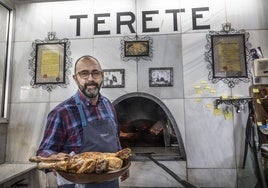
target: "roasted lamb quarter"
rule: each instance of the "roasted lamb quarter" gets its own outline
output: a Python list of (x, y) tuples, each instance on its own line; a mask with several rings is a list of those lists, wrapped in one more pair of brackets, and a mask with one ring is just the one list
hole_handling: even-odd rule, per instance
[(116, 170), (120, 169), (121, 168), (123, 164), (123, 160), (119, 158), (115, 157), (107, 157), (105, 158), (108, 162), (108, 169), (109, 171)]
[(38, 156), (31, 157), (29, 160), (32, 162), (37, 162), (37, 168), (41, 170), (42, 169), (47, 169), (81, 174), (82, 173), (100, 173), (108, 171), (118, 170), (122, 167), (123, 163), (123, 160), (125, 160), (129, 158), (131, 154), (131, 150), (128, 148), (119, 151), (115, 153), (90, 152), (85, 152), (78, 154), (75, 155), (71, 157), (57, 158), (46, 158)]

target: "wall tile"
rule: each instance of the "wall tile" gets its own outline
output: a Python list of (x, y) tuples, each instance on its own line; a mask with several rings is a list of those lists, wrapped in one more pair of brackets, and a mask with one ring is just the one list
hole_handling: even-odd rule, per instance
[(222, 114), (216, 116), (214, 113), (213, 99), (203, 99), (199, 102), (197, 102), (193, 99), (185, 99), (185, 117), (186, 137), (187, 163), (189, 168), (235, 168), (235, 151), (233, 134), (234, 128), (233, 130), (232, 120), (225, 120)]
[(268, 31), (266, 30), (250, 30), (248, 31), (250, 35), (249, 39), (249, 43), (250, 42), (252, 46), (251, 48), (261, 47), (262, 52), (264, 57), (267, 58), (268, 58)]
[(32, 41), (36, 39), (44, 40), (47, 36), (47, 33), (52, 30), (52, 10), (51, 3), (30, 3), (28, 4), (16, 4), (16, 14), (15, 29), (16, 27), (15, 36), (15, 41)]
[(28, 60), (31, 59), (30, 55), (32, 51), (31, 44), (31, 42), (17, 42), (14, 46), (14, 53), (12, 67), (12, 78), (13, 76), (12, 83), (12, 88), (11, 99), (12, 103), (21, 102), (44, 102), (49, 100), (49, 94), (45, 89), (44, 91), (41, 87), (37, 88), (32, 88), (31, 84), (30, 83), (33, 77), (30, 74), (29, 64)]
[(208, 80), (209, 70), (207, 66), (209, 63), (205, 61), (205, 55), (204, 55), (206, 51), (205, 46), (207, 43), (205, 34), (183, 34), (182, 37), (183, 62), (183, 74), (184, 82), (185, 98), (195, 97), (199, 98), (208, 97), (215, 97), (223, 95), (231, 95), (231, 91), (229, 87), (221, 81), (215, 84)]
[(35, 155), (36, 150), (40, 142), (43, 134), (45, 119), (48, 113), (48, 103), (22, 103), (20, 104), (11, 104), (11, 110), (10, 115), (11, 113), (10, 122), (8, 128), (7, 146), (7, 150), (6, 161), (11, 162), (24, 162), (28, 161), (29, 157)]
[(221, 187), (237, 187), (236, 178), (236, 170), (234, 169), (189, 169), (188, 172), (188, 177), (190, 182), (195, 182), (195, 185), (201, 187), (214, 187), (212, 188)]
[(1, 5), (0, 8), (1, 11), (0, 12), (1, 23), (0, 28), (1, 31), (0, 36), (0, 42), (5, 42), (7, 39), (6, 40), (7, 32), (6, 28), (8, 23), (7, 24), (8, 12), (9, 12), (6, 8)]
[[(88, 38), (93, 36), (93, 20), (94, 22), (93, 13), (93, 0), (83, 0), (81, 1), (71, 1), (67, 3), (63, 2), (59, 2), (51, 3), (52, 11), (53, 24), (52, 31), (56, 31), (58, 38)], [(75, 16), (80, 15), (85, 15), (88, 17), (86, 18), (81, 18), (80, 21), (80, 28), (79, 26), (80, 33), (77, 33), (78, 22), (77, 19), (72, 19), (69, 17), (75, 15)]]
[(226, 8), (227, 20), (232, 23), (232, 27), (235, 29), (256, 29), (254, 30), (262, 29), (266, 29), (268, 28), (268, 24), (267, 20), (268, 14), (267, 10), (268, 8), (268, 2), (265, 0), (261, 0), (257, 1), (253, 0), (238, 0), (234, 1), (230, 0), (226, 0)]
[[(182, 65), (181, 58), (182, 60), (181, 51), (181, 39), (180, 35), (167, 35), (165, 36), (162, 35), (158, 36), (153, 36), (153, 50), (154, 52), (152, 61), (142, 61), (138, 62), (138, 90), (144, 92), (152, 94), (160, 98), (183, 98), (183, 77), (182, 79), (183, 73)], [(149, 68), (161, 68), (163, 67), (169, 67), (173, 68), (173, 86), (163, 87), (149, 87)]]
[[(185, 8), (185, 13), (181, 14), (181, 22), (182, 32), (185, 33), (189, 33), (206, 32), (209, 30), (221, 30), (221, 23), (226, 23), (225, 2), (223, 1), (205, 0), (201, 1), (197, 0), (189, 0), (187, 1), (181, 1), (181, 7)], [(196, 20), (196, 24), (195, 28), (194, 29), (193, 22), (195, 20)], [(208, 27), (210, 27), (207, 29), (202, 29), (203, 26)], [(196, 14), (196, 19), (193, 16), (193, 14)], [(196, 13), (193, 9), (197, 9)]]
[[(104, 14), (109, 13), (110, 15), (109, 16), (99, 17), (99, 20), (104, 20), (104, 23), (98, 24), (98, 32), (108, 31), (111, 34), (100, 34), (94, 35), (94, 37), (113, 36), (127, 35), (132, 33), (131, 32), (130, 30), (127, 26), (123, 26), (119, 29), (121, 29), (120, 33), (116, 33), (118, 32), (116, 26), (117, 28), (117, 13), (124, 12), (131, 12), (135, 14), (135, 0), (117, 0), (110, 2), (112, 1), (100, 0), (95, 0), (94, 3), (94, 14)], [(129, 21), (131, 18), (128, 16), (123, 16), (121, 17), (122, 21)], [(135, 21), (132, 25), (133, 28), (136, 32), (136, 28)], [(105, 6), (102, 5), (105, 4)]]
[[(161, 34), (166, 33), (164, 34), (175, 33), (179, 33), (181, 32), (181, 28), (180, 26), (181, 22), (180, 18), (180, 14), (177, 14), (177, 22), (174, 23), (173, 14), (169, 13), (166, 13), (166, 10), (178, 9), (182, 8), (180, 6), (180, 1), (174, 0), (169, 0), (168, 3), (164, 1), (158, 0), (137, 0), (137, 12), (136, 14), (138, 19), (137, 20), (137, 31), (139, 35), (146, 34)], [(156, 11), (154, 12), (148, 12), (145, 19), (142, 18), (142, 13), (146, 11)], [(174, 29), (174, 27), (175, 26), (178, 28)], [(154, 32), (151, 31), (154, 30)]]

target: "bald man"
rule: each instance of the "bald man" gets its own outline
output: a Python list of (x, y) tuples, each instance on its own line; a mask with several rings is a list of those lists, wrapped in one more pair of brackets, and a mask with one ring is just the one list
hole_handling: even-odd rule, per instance
[[(75, 64), (73, 78), (78, 86), (78, 90), (75, 94), (65, 101), (56, 106), (48, 115), (44, 135), (36, 154), (37, 155), (45, 157), (62, 157), (68, 155), (72, 152), (78, 153), (90, 151), (107, 152), (115, 152), (122, 149), (118, 137), (118, 127), (115, 110), (111, 102), (107, 98), (100, 94), (100, 91), (103, 80), (103, 72), (99, 61), (94, 57), (87, 55), (78, 58)], [(76, 188), (80, 187), (87, 188), (119, 188), (119, 183), (118, 179), (101, 183), (93, 184), (76, 184), (66, 180), (57, 173), (57, 179), (58, 187), (63, 188)], [(128, 177), (128, 174), (124, 174), (121, 178), (122, 181)]]

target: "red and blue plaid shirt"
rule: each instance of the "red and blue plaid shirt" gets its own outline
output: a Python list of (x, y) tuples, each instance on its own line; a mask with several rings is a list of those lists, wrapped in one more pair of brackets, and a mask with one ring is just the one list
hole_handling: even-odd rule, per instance
[[(52, 154), (61, 152), (68, 153), (72, 152), (79, 153), (80, 149), (82, 145), (83, 132), (82, 123), (77, 105), (76, 104), (74, 96), (61, 103), (54, 108), (48, 115), (46, 127), (44, 132), (44, 136), (39, 147), (37, 151), (37, 155), (47, 157)], [(113, 106), (109, 100), (105, 96), (100, 95), (96, 106), (92, 105), (90, 100), (89, 100), (82, 94), (78, 90), (78, 94), (82, 104), (85, 115), (88, 121), (95, 120), (110, 118), (118, 125), (117, 122), (115, 110)], [(118, 138), (118, 149), (122, 149), (121, 148)], [(118, 131), (118, 126), (114, 128)]]

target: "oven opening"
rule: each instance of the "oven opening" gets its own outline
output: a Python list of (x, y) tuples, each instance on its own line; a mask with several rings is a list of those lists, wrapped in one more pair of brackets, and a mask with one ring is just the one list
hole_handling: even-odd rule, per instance
[(122, 147), (124, 148), (128, 147), (132, 149), (133, 156), (131, 157), (135, 160), (141, 160), (140, 154), (149, 153), (155, 157), (159, 160), (185, 160), (185, 154), (183, 145), (179, 130), (175, 120), (170, 112), (166, 106), (158, 99), (150, 95), (143, 93), (132, 93), (121, 97), (113, 102), (115, 109), (117, 113), (117, 117), (119, 125), (120, 133), (119, 137)]
[(167, 142), (165, 145), (165, 139), (163, 133), (164, 126), (162, 122), (160, 121), (156, 121), (145, 119), (138, 119), (140, 120), (135, 120), (126, 123), (120, 124), (120, 140), (123, 147), (164, 147), (169, 144)]

